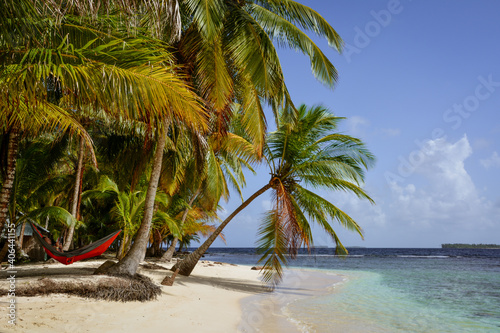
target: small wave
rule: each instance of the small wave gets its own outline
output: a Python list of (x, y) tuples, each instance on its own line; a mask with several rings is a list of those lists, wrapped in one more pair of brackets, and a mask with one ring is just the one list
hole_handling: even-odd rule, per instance
[(326, 254), (316, 254), (313, 253), (309, 254), (297, 254), (296, 257), (364, 257), (367, 255), (350, 255), (352, 254), (344, 255)]
[(402, 258), (450, 258), (450, 256), (436, 255), (401, 255), (397, 255), (397, 257)]
[(289, 309), (289, 306), (290, 302), (283, 307), (281, 308), (281, 312), (284, 317), (285, 317), (287, 321), (297, 328), (301, 333), (308, 333), (311, 331), (312, 327), (308, 324), (294, 317)]

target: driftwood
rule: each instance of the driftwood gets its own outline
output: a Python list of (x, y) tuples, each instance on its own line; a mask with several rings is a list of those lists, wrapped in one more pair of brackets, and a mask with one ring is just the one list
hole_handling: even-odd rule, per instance
[(170, 286), (172, 286), (177, 275), (180, 269), (178, 267), (174, 273), (173, 273), (171, 277), (165, 277), (163, 281), (162, 280), (161, 285)]

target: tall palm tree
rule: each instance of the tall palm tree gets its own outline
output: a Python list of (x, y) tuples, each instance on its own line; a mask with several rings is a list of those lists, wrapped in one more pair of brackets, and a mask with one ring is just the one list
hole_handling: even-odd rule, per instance
[[(180, 70), (194, 87), (202, 99), (207, 110), (216, 117), (212, 132), (220, 136), (226, 135), (230, 118), (231, 105), (236, 101), (241, 104), (242, 123), (254, 144), (255, 151), (261, 156), (266, 129), (266, 124), (262, 102), (269, 103), (276, 114), (279, 107), (285, 104), (288, 118), (294, 118), (293, 105), (285, 85), (280, 63), (273, 42), (299, 50), (309, 56), (313, 73), (319, 80), (332, 87), (337, 78), (336, 70), (319, 48), (300, 28), (309, 30), (327, 39), (330, 45), (340, 51), (342, 46), (342, 41), (332, 27), (317, 13), (308, 7), (293, 1), (222, 1), (179, 0), (166, 2), (162, 1), (133, 2), (133, 7), (130, 11), (153, 36), (168, 42), (175, 47), (175, 63), (183, 66)], [(144, 218), (144, 230), (142, 227), (128, 256), (117, 265), (109, 269), (109, 273), (122, 273), (133, 274), (144, 256), (153, 208), (153, 199), (157, 186), (153, 184), (160, 178), (161, 162), (161, 153), (155, 154), (153, 170), (151, 174), (149, 193)], [(163, 142), (159, 140), (157, 149), (162, 148)]]
[[(111, 222), (115, 222), (123, 231), (123, 238), (118, 255), (119, 260), (124, 257), (130, 248), (132, 241), (140, 226), (143, 218), (146, 194), (146, 192), (138, 190), (132, 191), (126, 190), (120, 191), (117, 184), (113, 180), (106, 176), (102, 176), (97, 187), (94, 189), (83, 192), (83, 198), (88, 205), (92, 200), (101, 201), (101, 203), (112, 202), (112, 207), (109, 212)], [(155, 212), (155, 219), (170, 229), (173, 233), (178, 234), (178, 228), (174, 221), (164, 212), (164, 208), (168, 206), (170, 200), (162, 193), (157, 193), (155, 200), (159, 205), (159, 210)]]
[[(67, 141), (64, 137), (60, 140), (54, 140), (54, 137), (42, 137), (37, 140), (25, 140), (20, 142), (21, 152), (16, 162), (15, 176), (11, 192), (9, 210), (9, 218), (11, 223), (16, 224), (19, 218), (24, 215), (28, 214), (31, 210), (39, 208), (47, 203), (47, 199), (51, 197), (45, 191), (49, 188), (53, 189), (54, 182), (52, 178), (54, 170), (58, 168), (58, 163), (66, 151)], [(19, 249), (22, 249), (25, 223), (23, 223), (17, 244)], [(0, 260), (6, 253), (7, 248), (3, 248), (0, 252)]]
[[(189, 210), (196, 207), (201, 208), (207, 211), (215, 211), (221, 198), (227, 201), (229, 200), (229, 187), (231, 186), (241, 195), (241, 189), (245, 184), (245, 179), (243, 171), (246, 168), (253, 172), (251, 165), (257, 162), (259, 158), (254, 149), (253, 145), (248, 139), (244, 137), (244, 132), (241, 137), (238, 133), (243, 131), (236, 116), (231, 115), (232, 121), (227, 133), (223, 136), (213, 135), (208, 138), (206, 147), (203, 150), (204, 155), (201, 169), (195, 162), (195, 156), (191, 155), (191, 161), (184, 170), (184, 175), (179, 194), (184, 197), (187, 204), (180, 221), (181, 228), (188, 217)], [(162, 257), (162, 261), (170, 261), (175, 250), (178, 238), (174, 237), (168, 249)], [(201, 154), (198, 151), (196, 155)]]
[[(288, 95), (280, 63), (273, 42), (300, 50), (310, 57), (313, 73), (323, 82), (331, 87), (337, 78), (336, 70), (329, 60), (307, 35), (294, 24), (326, 38), (331, 46), (341, 51), (342, 41), (332, 27), (317, 13), (308, 7), (292, 1), (217, 1), (210, 3), (199, 1), (170, 1), (170, 14), (179, 8), (178, 22), (182, 13), (189, 15), (183, 19), (188, 23), (176, 45), (178, 62), (184, 64), (198, 91), (212, 115), (210, 142), (212, 146), (224, 145), (231, 124), (234, 102), (239, 102), (241, 106), (238, 110), (241, 124), (254, 145), (255, 152), (260, 156), (262, 152), (263, 140), (266, 130), (266, 123), (261, 100), (272, 105), (275, 112), (280, 105), (293, 105)], [(175, 238), (164, 257), (166, 261), (172, 256), (176, 242)], [(219, 185), (218, 189), (224, 189), (225, 180), (219, 176)], [(192, 203), (197, 195), (193, 195), (188, 201)]]
[(283, 106), (289, 116), (293, 117), (293, 104), (287, 91), (281, 66), (275, 45), (292, 48), (302, 52), (310, 58), (312, 72), (321, 82), (332, 88), (337, 79), (337, 73), (333, 65), (321, 50), (304, 31), (310, 31), (328, 41), (329, 45), (340, 52), (342, 48), (342, 40), (335, 31), (322, 16), (309, 7), (291, 0), (233, 1), (218, 0), (209, 2), (198, 0), (179, 0), (172, 2), (178, 4), (185, 28), (176, 47), (178, 63), (184, 64), (187, 72), (192, 79), (199, 95), (203, 98), (207, 107), (216, 117), (213, 131), (221, 135), (226, 133), (230, 121), (231, 105), (235, 102), (241, 104), (242, 123), (255, 146), (255, 150), (261, 155), (266, 129), (266, 122), (263, 110), (263, 103), (271, 105), (276, 117), (278, 109)]
[(325, 107), (317, 106), (308, 108), (303, 104), (298, 110), (297, 118), (291, 121), (286, 116), (286, 112), (282, 113), (278, 119), (278, 129), (267, 136), (264, 152), (264, 157), (269, 168), (271, 176), (269, 182), (251, 196), (231, 214), (203, 244), (182, 261), (173, 266), (172, 270), (180, 269), (180, 274), (189, 275), (200, 258), (213, 242), (217, 236), (234, 217), (256, 198), (268, 190), (272, 190), (273, 208), (268, 212), (260, 227), (258, 245), (264, 264), (264, 280), (275, 284), (280, 281), (282, 274), (282, 265), (287, 263), (286, 255), (287, 251), (293, 257), (301, 246), (311, 247), (313, 241), (310, 222), (318, 223), (332, 238), (339, 253), (347, 253), (329, 221), (334, 219), (344, 227), (357, 233), (362, 236), (361, 227), (343, 211), (310, 189), (340, 190), (354, 193), (358, 197), (373, 202), (361, 187), (364, 177), (364, 171), (374, 162), (374, 158), (361, 141), (350, 136), (336, 133), (338, 121), (343, 118), (332, 116)]
[[(3, 136), (8, 135), (7, 166), (0, 196), (0, 228), (4, 225), (13, 180), (19, 135), (36, 135), (42, 128), (54, 131), (64, 131), (69, 128), (86, 137), (86, 142), (92, 154), (91, 139), (74, 118), (72, 113), (85, 111), (104, 112), (111, 116), (139, 120), (158, 130), (158, 154), (160, 158), (163, 151), (166, 124), (171, 121), (181, 121), (194, 129), (202, 130), (206, 127), (205, 114), (198, 99), (171, 65), (173, 56), (168, 52), (164, 43), (146, 34), (142, 34), (137, 24), (138, 20), (128, 2), (111, 1), (102, 6), (86, 1), (65, 2), (61, 7), (57, 2), (40, 0), (36, 1), (2, 1), (0, 9), (3, 14), (0, 20), (0, 27), (3, 36), (0, 40), (0, 130)], [(145, 219), (150, 221), (156, 188), (158, 168), (155, 164), (147, 201)], [(60, 95), (54, 100), (54, 90), (51, 86), (60, 87)]]

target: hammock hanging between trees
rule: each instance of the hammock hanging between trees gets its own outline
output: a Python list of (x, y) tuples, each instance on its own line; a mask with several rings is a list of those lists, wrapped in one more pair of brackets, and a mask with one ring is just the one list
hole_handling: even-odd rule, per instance
[(46, 253), (51, 257), (63, 264), (68, 265), (73, 263), (77, 261), (93, 257), (98, 256), (105, 252), (107, 249), (121, 232), (121, 230), (109, 235), (90, 244), (75, 250), (66, 252), (60, 252), (54, 247), (50, 244), (45, 241), (40, 231), (34, 224), (30, 222), (31, 226), (34, 231), (33, 235), (36, 236), (35, 237), (43, 247)]

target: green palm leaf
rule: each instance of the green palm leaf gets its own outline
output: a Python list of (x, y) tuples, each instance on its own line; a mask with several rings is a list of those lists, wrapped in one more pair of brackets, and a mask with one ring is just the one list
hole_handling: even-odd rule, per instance
[(36, 221), (40, 224), (44, 223), (48, 219), (60, 223), (65, 226), (77, 225), (78, 221), (65, 209), (61, 207), (53, 206), (48, 206), (50, 207), (45, 207), (33, 210), (24, 216), (19, 219), (18, 222), (19, 223), (23, 222), (25, 218), (30, 218)]
[(291, 48), (299, 50), (308, 55), (311, 61), (311, 68), (316, 78), (329, 87), (333, 87), (338, 78), (338, 74), (335, 68), (315, 43), (303, 32), (293, 24), (282, 17), (260, 6), (253, 6), (252, 10), (252, 14), (259, 23), (271, 38), (276, 39), (280, 45), (286, 45)]
[(364, 178), (364, 170), (374, 163), (374, 157), (359, 139), (335, 133), (340, 118), (332, 116), (324, 107), (317, 106), (308, 109), (303, 105), (297, 109), (297, 119), (290, 121), (285, 120), (285, 115), (280, 114), (280, 127), (274, 132), (269, 134), (266, 141), (265, 157), (271, 169), (272, 178), (269, 183), (273, 192), (273, 208), (264, 219), (259, 230), (257, 244), (261, 257), (260, 262), (264, 262), (263, 279), (273, 287), (281, 280), (283, 271), (282, 265), (287, 265), (287, 254), (293, 258), (301, 246), (309, 248), (313, 242), (310, 221), (318, 224), (331, 237), (336, 246), (337, 253), (344, 255), (347, 251), (330, 223), (335, 221), (345, 228), (363, 236), (361, 227), (348, 215), (330, 202), (311, 190), (303, 187), (301, 183), (310, 188), (334, 191), (339, 190), (353, 193), (360, 198), (374, 202), (360, 186)]

